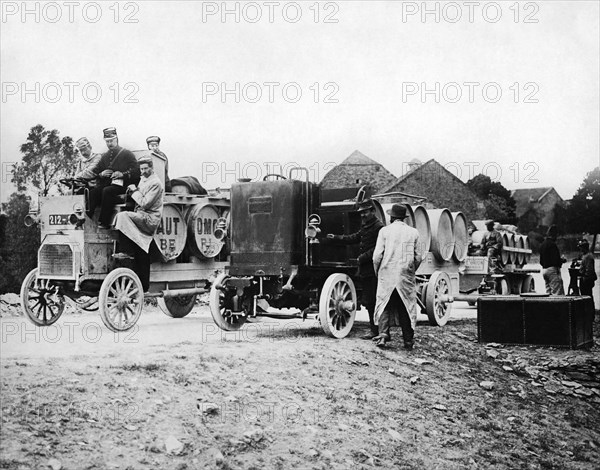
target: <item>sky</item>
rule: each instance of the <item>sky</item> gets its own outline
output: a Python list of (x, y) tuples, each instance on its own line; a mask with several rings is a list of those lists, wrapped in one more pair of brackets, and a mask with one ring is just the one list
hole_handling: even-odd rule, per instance
[(3, 85), (0, 118), (1, 201), (6, 201), (13, 189), (9, 183), (11, 165), (20, 159), (19, 146), (25, 142), (29, 129), (36, 124), (60, 131), (61, 136), (88, 137), (97, 153), (106, 150), (101, 129), (116, 126), (122, 146), (134, 150), (146, 148), (145, 137), (157, 134), (169, 159), (171, 177), (194, 175), (208, 188), (227, 187), (238, 178), (262, 178), (268, 173), (287, 173), (292, 166), (308, 167), (311, 180), (319, 181), (329, 169), (357, 149), (400, 177), (410, 161), (435, 159), (465, 181), (481, 172), (510, 189), (553, 186), (564, 199), (571, 199), (587, 173), (600, 164), (599, 1), (556, 1), (512, 2), (407, 2), (403, 1), (267, 2), (138, 1), (134, 2), (1, 2), (0, 43), (0, 79)]

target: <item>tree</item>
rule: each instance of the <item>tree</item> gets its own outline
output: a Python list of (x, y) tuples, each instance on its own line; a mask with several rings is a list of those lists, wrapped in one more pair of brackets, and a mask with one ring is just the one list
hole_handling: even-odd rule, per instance
[(47, 196), (52, 187), (56, 186), (59, 179), (73, 175), (76, 167), (75, 154), (72, 138), (67, 136), (61, 139), (59, 135), (59, 131), (55, 129), (50, 131), (44, 129), (43, 125), (39, 124), (31, 128), (25, 144), (21, 145), (20, 151), (23, 155), (21, 162), (17, 163), (13, 171), (12, 182), (16, 184), (19, 191), (23, 191), (32, 186), (36, 188), (40, 196)]
[(572, 233), (600, 233), (600, 167), (597, 167), (589, 172), (570, 202), (568, 218), (569, 224), (569, 231)]
[(38, 224), (27, 228), (24, 224), (24, 217), (29, 213), (30, 201), (28, 196), (22, 193), (13, 193), (6, 205), (6, 209), (0, 229), (0, 279), (0, 293), (11, 292), (19, 292), (21, 283), (29, 271), (37, 266), (37, 254), (40, 243), (40, 229)]
[(504, 224), (516, 224), (516, 202), (512, 197), (510, 191), (503, 186), (500, 182), (493, 182), (488, 175), (478, 174), (466, 183), (469, 188), (483, 201), (486, 209), (486, 218), (492, 219)]

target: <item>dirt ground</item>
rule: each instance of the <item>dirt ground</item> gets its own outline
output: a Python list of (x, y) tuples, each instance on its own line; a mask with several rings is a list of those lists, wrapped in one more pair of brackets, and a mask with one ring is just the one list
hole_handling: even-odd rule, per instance
[[(153, 309), (146, 309), (138, 329), (126, 336), (114, 337), (103, 327), (90, 329), (91, 322), (100, 323), (96, 314), (68, 315), (59, 320), (60, 338), (37, 332), (18, 318), (2, 318), (1, 402), (2, 416), (0, 469), (204, 469), (356, 469), (373, 467), (407, 469), (596, 469), (600, 467), (600, 317), (595, 320), (595, 346), (589, 351), (486, 345), (477, 342), (477, 322), (473, 317), (450, 322), (443, 329), (418, 323), (415, 350), (405, 352), (397, 334), (389, 349), (381, 350), (359, 337), (367, 332), (367, 323), (357, 322), (350, 336), (340, 341), (326, 337), (314, 322), (267, 321), (246, 326), (241, 332), (225, 334), (215, 329), (206, 307), (197, 307), (186, 319), (174, 320)], [(104, 338), (95, 341), (99, 330)]]

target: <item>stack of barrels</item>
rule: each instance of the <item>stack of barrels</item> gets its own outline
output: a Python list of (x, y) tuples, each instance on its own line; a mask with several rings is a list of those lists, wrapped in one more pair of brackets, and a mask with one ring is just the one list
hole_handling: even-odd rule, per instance
[[(515, 233), (516, 232), (505, 230), (498, 230), (502, 237), (503, 247), (522, 249), (526, 250), (530, 250), (530, 244), (527, 236)], [(520, 266), (527, 264), (529, 262), (531, 253), (517, 252), (503, 249), (501, 253), (501, 260), (504, 265), (514, 264)], [(486, 232), (485, 230), (479, 230), (472, 233), (472, 242), (476, 245), (480, 245)]]
[(163, 262), (168, 262), (174, 260), (180, 256), (186, 248), (189, 254), (200, 259), (212, 259), (218, 255), (224, 244), (223, 238), (219, 234), (220, 221), (227, 218), (228, 213), (221, 208), (207, 203), (201, 203), (194, 205), (168, 204), (163, 205), (163, 212), (160, 224), (154, 236), (154, 241), (162, 257)]
[[(421, 205), (412, 206), (406, 203), (407, 217), (404, 222), (418, 230), (422, 253), (432, 252), (439, 262), (447, 262), (452, 261), (461, 262), (465, 260), (468, 252), (469, 238), (466, 218), (462, 212), (452, 212), (447, 209), (428, 209)], [(384, 203), (381, 208), (385, 211), (391, 208), (392, 203)], [(389, 224), (389, 215), (386, 220)]]

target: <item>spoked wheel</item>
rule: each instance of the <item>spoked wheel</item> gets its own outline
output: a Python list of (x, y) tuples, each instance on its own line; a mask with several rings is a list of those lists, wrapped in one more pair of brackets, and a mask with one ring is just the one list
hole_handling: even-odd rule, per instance
[(427, 285), (426, 294), (426, 307), (430, 325), (435, 326), (444, 326), (447, 322), (451, 314), (452, 304), (445, 300), (446, 297), (451, 295), (451, 290), (450, 279), (447, 273), (436, 270), (430, 278)]
[(159, 308), (168, 316), (174, 318), (182, 318), (189, 314), (193, 309), (196, 301), (197, 295), (193, 295), (162, 298), (163, 297), (158, 298), (157, 301)]
[(319, 304), (319, 320), (324, 332), (328, 335), (337, 338), (343, 338), (348, 335), (353, 325), (355, 319), (357, 302), (357, 297), (354, 284), (350, 277), (341, 273), (336, 273), (329, 276), (325, 282), (321, 290)]
[(521, 285), (521, 293), (534, 293), (536, 292), (535, 285), (535, 281), (532, 275), (526, 275), (523, 279)]
[(27, 317), (31, 322), (38, 326), (47, 326), (51, 325), (57, 321), (63, 313), (65, 306), (65, 297), (58, 293), (58, 287), (52, 285), (51, 281), (47, 280), (38, 280), (37, 275), (38, 269), (34, 269), (28, 273), (22, 284), (20, 294), (21, 306)]
[(138, 320), (141, 314), (143, 306), (143, 289), (138, 276), (131, 269), (125, 268), (117, 268), (109, 273), (102, 283), (98, 299), (99, 308), (101, 317), (105, 325), (111, 330), (115, 332), (126, 331), (132, 328)]
[(210, 303), (210, 311), (213, 318), (218, 327), (226, 331), (232, 331), (239, 330), (246, 321), (247, 316), (233, 311), (233, 299), (236, 294), (236, 289), (227, 289), (223, 283), (229, 276), (223, 272), (217, 278), (211, 287), (209, 303)]

